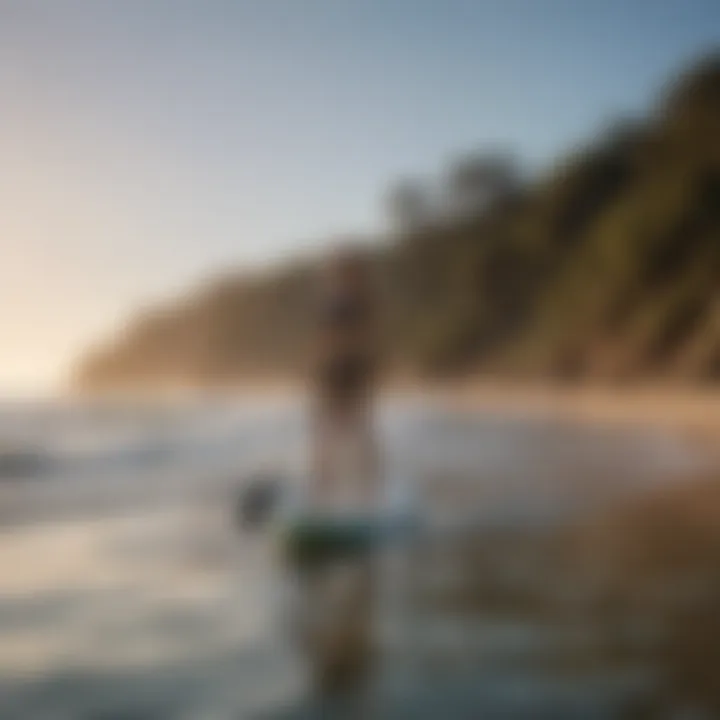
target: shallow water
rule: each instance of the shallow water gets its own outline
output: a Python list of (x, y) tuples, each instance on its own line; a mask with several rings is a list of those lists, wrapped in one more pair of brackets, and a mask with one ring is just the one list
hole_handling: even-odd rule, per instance
[[(270, 403), (210, 402), (170, 406), (8, 405), (0, 409), (0, 475), (0, 718), (201, 718), (294, 717), (314, 710), (304, 702), (302, 664), (292, 655), (275, 623), (276, 571), (264, 538), (239, 537), (232, 524), (232, 498), (243, 479), (260, 466), (300, 478), (305, 464), (306, 427), (303, 403), (292, 400)], [(538, 558), (527, 554), (527, 546), (539, 548), (538, 532), (575, 522), (584, 514), (706, 466), (714, 461), (680, 439), (655, 433), (601, 430), (452, 412), (420, 399), (385, 405), (380, 423), (389, 476), (411, 482), (443, 538), (455, 528), (473, 528), (475, 543), (488, 543), (483, 600), (514, 579), (515, 587), (548, 586)], [(593, 646), (592, 629), (582, 622), (560, 629), (537, 617), (531, 603), (504, 619), (484, 606), (470, 615), (430, 604), (404, 609), (403, 642), (386, 641), (378, 667), (374, 717), (437, 717), (441, 706), (446, 717), (472, 717), (480, 706), (499, 717), (536, 717), (544, 701), (552, 717), (616, 717), (615, 698), (648, 684), (643, 672), (606, 666), (575, 681), (567, 671), (547, 673), (543, 665)], [(422, 547), (423, 583), (430, 584), (453, 565), (434, 548)], [(466, 563), (457, 570), (464, 579), (480, 572)], [(387, 638), (402, 625), (390, 618)], [(502, 568), (502, 579), (492, 573), (492, 563)]]

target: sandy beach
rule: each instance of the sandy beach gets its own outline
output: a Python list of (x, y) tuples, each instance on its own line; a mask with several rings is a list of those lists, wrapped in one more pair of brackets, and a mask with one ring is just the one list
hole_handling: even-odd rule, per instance
[(578, 422), (591, 426), (615, 427), (619, 428), (630, 427), (668, 430), (682, 435), (712, 442), (720, 437), (720, 387), (687, 387), (652, 385), (609, 386), (586, 384), (575, 386), (554, 385), (546, 383), (522, 383), (479, 378), (432, 386), (428, 392), (458, 410), (468, 412), (488, 412), (499, 416), (541, 420)]

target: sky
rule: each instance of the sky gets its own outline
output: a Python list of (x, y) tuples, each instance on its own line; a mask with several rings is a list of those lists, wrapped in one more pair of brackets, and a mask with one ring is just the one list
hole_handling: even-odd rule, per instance
[(56, 388), (83, 350), (107, 336), (144, 305), (179, 294), (217, 272), (257, 266), (315, 248), (340, 233), (373, 233), (383, 227), (383, 198), (394, 180), (436, 175), (457, 155), (499, 145), (512, 150), (528, 168), (543, 168), (574, 145), (588, 140), (614, 119), (642, 115), (674, 72), (720, 45), (719, 0), (47, 0), (0, 0), (0, 393)]

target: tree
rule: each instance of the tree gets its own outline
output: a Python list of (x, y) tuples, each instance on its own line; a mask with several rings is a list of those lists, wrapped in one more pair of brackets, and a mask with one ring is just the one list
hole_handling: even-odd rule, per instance
[(417, 181), (406, 179), (397, 183), (389, 194), (387, 204), (391, 222), (394, 228), (401, 232), (408, 232), (419, 228), (426, 224), (431, 218), (432, 212), (427, 191), (423, 185)]
[(471, 215), (483, 210), (490, 204), (514, 191), (519, 185), (518, 171), (515, 163), (509, 155), (501, 153), (494, 153), (470, 156), (462, 159), (454, 164), (449, 173), (447, 188), (451, 213), (455, 215)]

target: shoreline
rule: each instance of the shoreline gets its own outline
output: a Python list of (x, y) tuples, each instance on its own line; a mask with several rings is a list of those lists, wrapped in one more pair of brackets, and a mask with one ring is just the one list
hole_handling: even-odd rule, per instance
[(522, 383), (474, 379), (448, 384), (430, 392), (454, 410), (496, 413), (508, 417), (550, 421), (576, 422), (586, 425), (652, 429), (677, 433), (715, 449), (720, 438), (720, 388), (674, 387), (658, 385), (614, 386), (594, 385), (560, 386), (547, 383)]
[[(407, 377), (392, 378), (381, 389), (381, 397), (397, 399), (421, 397), (440, 402), (451, 410), (488, 412), (514, 418), (553, 421), (569, 421), (598, 426), (639, 427), (669, 431), (712, 442), (720, 440), (720, 386), (703, 386), (639, 383), (622, 386), (587, 382), (574, 385), (562, 385), (546, 381), (510, 380), (480, 376), (456, 380), (440, 381), (425, 381)], [(260, 377), (253, 380), (211, 385), (124, 389), (94, 393), (67, 393), (62, 399), (96, 402), (112, 401), (147, 402), (164, 401), (175, 402), (222, 399), (259, 400), (308, 395), (308, 387), (305, 381), (287, 377)]]

